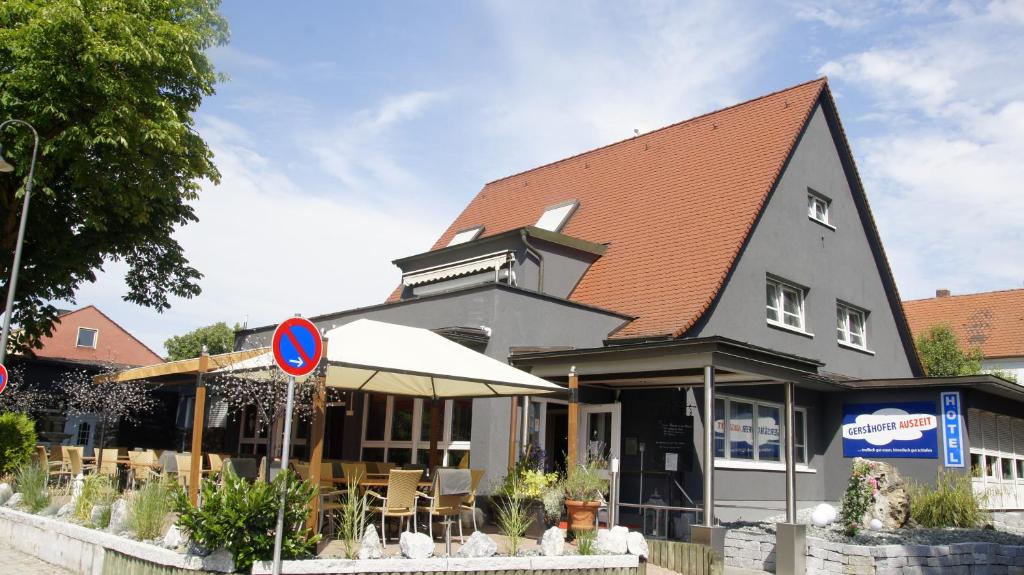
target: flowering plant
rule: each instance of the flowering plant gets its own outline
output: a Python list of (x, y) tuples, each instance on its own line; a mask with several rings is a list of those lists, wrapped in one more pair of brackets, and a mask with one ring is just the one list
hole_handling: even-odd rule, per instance
[(855, 535), (862, 525), (863, 519), (878, 491), (878, 480), (874, 475), (878, 468), (878, 463), (860, 458), (854, 458), (852, 466), (851, 474), (842, 504), (841, 518), (845, 533), (850, 536)]

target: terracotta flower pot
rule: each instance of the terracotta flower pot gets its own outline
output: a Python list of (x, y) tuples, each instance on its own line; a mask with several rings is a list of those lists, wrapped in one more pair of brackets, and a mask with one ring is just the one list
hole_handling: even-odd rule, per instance
[(578, 501), (566, 499), (565, 502), (570, 522), (570, 528), (573, 530), (592, 530), (595, 526), (597, 511), (601, 504), (599, 501)]

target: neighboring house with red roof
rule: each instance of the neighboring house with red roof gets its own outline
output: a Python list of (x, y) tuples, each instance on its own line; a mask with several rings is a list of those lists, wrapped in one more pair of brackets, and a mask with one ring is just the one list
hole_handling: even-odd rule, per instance
[[(446, 464), (463, 463), (486, 470), (491, 483), (507, 473), (509, 441), (544, 448), (547, 467), (556, 467), (570, 448), (569, 430), (578, 429), (576, 455), (599, 451), (622, 462), (620, 521), (640, 526), (646, 512), (669, 506), (668, 537), (689, 537), (685, 526), (703, 520), (758, 519), (782, 511), (784, 474), (793, 472), (801, 506), (842, 498), (853, 454), (893, 457), (903, 474), (925, 482), (934, 480), (939, 454), (936, 437), (939, 391), (963, 393), (965, 403), (997, 412), (1022, 405), (1024, 394), (989, 376), (947, 381), (924, 380), (896, 286), (826, 80), (819, 79), (488, 183), (428, 251), (396, 260), (403, 279), (384, 304), (311, 317), (323, 329), (365, 317), (431, 329), (542, 377), (580, 387), (563, 397), (532, 399), (519, 409), (502, 397), (448, 402), (445, 406), (442, 448)], [(326, 457), (408, 463), (425, 461), (427, 404), (419, 399), (352, 394), (327, 419)], [(908, 437), (858, 439), (855, 420), (896, 414), (932, 425), (914, 437), (926, 444), (894, 449)], [(266, 444), (243, 415), (237, 430), (239, 450), (261, 453)], [(794, 458), (787, 464), (782, 433), (788, 388), (793, 394)], [(239, 331), (236, 348), (267, 344), (274, 325)], [(705, 479), (713, 484), (717, 510), (709, 507)], [(296, 434), (296, 457), (305, 456), (305, 438)], [(706, 440), (714, 447), (714, 466), (702, 446)], [(1019, 403), (991, 400), (1004, 395)]]
[(964, 348), (978, 348), (983, 355), (982, 369), (1013, 375), (1018, 383), (1024, 384), (1024, 288), (999, 291), (952, 295), (949, 290), (939, 289), (934, 298), (905, 301), (903, 306), (915, 338), (928, 332), (932, 327), (943, 324), (949, 325)]

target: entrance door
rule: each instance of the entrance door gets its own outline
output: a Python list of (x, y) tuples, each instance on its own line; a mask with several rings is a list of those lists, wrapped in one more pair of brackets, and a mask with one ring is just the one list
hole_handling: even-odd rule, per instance
[(580, 415), (578, 461), (585, 464), (588, 458), (599, 457), (608, 461), (620, 457), (621, 404), (616, 403), (608, 404), (581, 404), (579, 410)]

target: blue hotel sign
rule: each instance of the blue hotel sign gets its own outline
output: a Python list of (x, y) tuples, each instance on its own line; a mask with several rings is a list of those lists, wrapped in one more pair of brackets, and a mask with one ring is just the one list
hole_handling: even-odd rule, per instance
[(945, 467), (965, 467), (962, 432), (962, 426), (960, 392), (943, 392), (939, 395), (942, 412), (943, 443), (944, 463)]
[(921, 458), (936, 459), (938, 455), (938, 419), (936, 415), (934, 402), (899, 402), (879, 404), (844, 404), (842, 431), (844, 457), (886, 458)]

